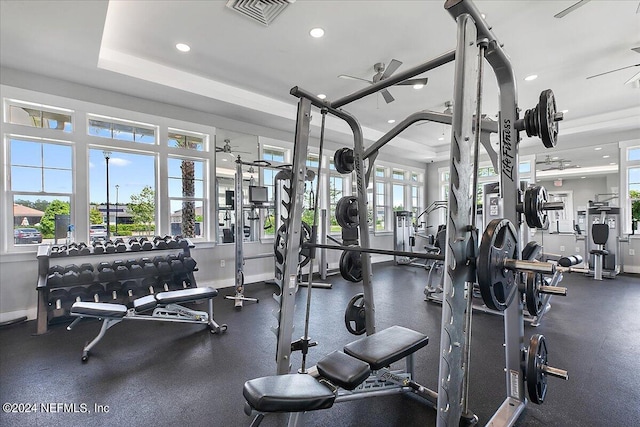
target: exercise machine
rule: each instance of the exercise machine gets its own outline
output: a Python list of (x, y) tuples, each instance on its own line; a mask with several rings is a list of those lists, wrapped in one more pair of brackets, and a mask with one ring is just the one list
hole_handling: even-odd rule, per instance
[(614, 279), (616, 275), (620, 273), (620, 214), (620, 208), (611, 205), (611, 201), (619, 199), (617, 193), (609, 194), (597, 194), (594, 201), (589, 201), (587, 212), (589, 235), (587, 239), (587, 252), (589, 256), (589, 275), (593, 276), (595, 280), (601, 280), (604, 278)]

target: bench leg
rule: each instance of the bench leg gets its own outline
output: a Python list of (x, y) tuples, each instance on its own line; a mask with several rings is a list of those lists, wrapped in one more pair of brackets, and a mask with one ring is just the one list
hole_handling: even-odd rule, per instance
[(264, 418), (266, 414), (260, 413), (255, 416), (250, 425), (250, 427), (258, 427)]
[(208, 301), (208, 310), (209, 320), (208, 325), (212, 334), (219, 333), (224, 333), (227, 329), (227, 325), (225, 324), (220, 325), (215, 322), (214, 317), (214, 311), (213, 300), (211, 297)]
[(306, 412), (297, 412), (295, 413), (290, 413), (289, 420), (287, 426), (288, 427), (301, 427), (305, 425), (304, 421)]
[(85, 362), (87, 361), (89, 356), (89, 352), (103, 337), (108, 329), (123, 320), (119, 318), (105, 318), (99, 333), (90, 343), (86, 344), (83, 350), (82, 357), (82, 361)]

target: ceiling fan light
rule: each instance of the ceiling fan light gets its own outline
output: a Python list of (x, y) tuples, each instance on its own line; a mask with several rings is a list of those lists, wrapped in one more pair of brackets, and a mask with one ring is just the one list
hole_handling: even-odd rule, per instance
[(602, 150), (602, 147), (595, 147), (594, 150), (597, 151)]
[(386, 122), (390, 124), (395, 123), (396, 120), (394, 119), (390, 119)]
[(414, 89), (418, 90), (423, 88), (424, 86), (424, 84), (418, 83), (419, 84), (414, 84), (413, 87)]
[(533, 74), (531, 75), (530, 75), (524, 78), (525, 81), (532, 81), (538, 78), (538, 75)]
[(191, 50), (190, 46), (184, 43), (177, 43), (175, 46), (178, 51), (185, 52), (185, 53), (190, 51)]
[(320, 99), (326, 99), (326, 95), (324, 94), (319, 94), (316, 96)]
[(325, 33), (323, 29), (319, 27), (318, 27), (311, 29), (309, 33), (311, 37), (315, 38), (319, 38), (324, 36)]

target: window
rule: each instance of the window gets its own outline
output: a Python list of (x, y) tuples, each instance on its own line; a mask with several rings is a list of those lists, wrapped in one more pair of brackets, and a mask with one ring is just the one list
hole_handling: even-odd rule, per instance
[(404, 180), (405, 178), (405, 172), (401, 170), (397, 170), (395, 168), (392, 172), (392, 179), (397, 180)]
[[(315, 203), (318, 180), (317, 171), (318, 173), (319, 160), (319, 156), (315, 154), (309, 154), (306, 161), (306, 167), (312, 170), (314, 174), (314, 179), (311, 181), (305, 181), (304, 184), (305, 188), (303, 206), (304, 208), (302, 220), (309, 225), (313, 225), (314, 214), (315, 210), (314, 203)], [(318, 198), (318, 203), (320, 203), (321, 198)], [(318, 216), (318, 222), (320, 219)]]
[(640, 221), (640, 167), (632, 167), (628, 169), (628, 186), (630, 206), (631, 218), (632, 223)]
[(168, 186), (170, 206), (171, 235), (181, 235), (185, 237), (202, 237), (205, 214), (204, 207), (204, 177), (205, 161), (177, 158), (168, 158)]
[[(101, 148), (89, 149), (89, 179), (90, 205), (101, 214), (101, 218), (104, 224), (108, 222), (110, 235), (131, 236), (154, 235), (156, 230), (156, 197), (155, 158), (154, 154), (137, 154), (121, 151), (109, 151), (109, 184), (107, 201), (107, 162), (105, 156), (105, 150)], [(96, 224), (98, 216), (90, 213), (90, 223)]]
[(8, 124), (9, 123), (32, 127), (60, 130), (71, 133), (73, 129), (71, 115), (72, 111), (70, 110), (19, 101), (10, 101), (6, 104), (8, 112), (7, 117)]
[(386, 168), (382, 167), (376, 167), (375, 172), (375, 177), (384, 178), (386, 175)]
[(205, 151), (205, 136), (202, 134), (179, 130), (169, 128), (168, 139), (168, 146), (173, 147), (191, 150), (200, 151)]
[(329, 205), (330, 227), (330, 233), (337, 233), (341, 231), (341, 228), (338, 224), (335, 215), (335, 209), (337, 203), (343, 195), (344, 187), (344, 180), (342, 176), (334, 175), (329, 175)]
[(420, 214), (421, 210), (420, 196), (419, 191), (419, 187), (415, 186), (411, 186), (411, 210), (413, 214), (413, 218), (415, 219)]
[[(267, 187), (268, 196), (269, 200), (275, 201), (274, 188), (274, 179), (279, 170), (266, 167), (262, 167), (262, 185)], [(284, 163), (286, 158), (286, 152), (283, 148), (267, 146), (263, 146), (262, 155), (263, 160), (278, 162)], [(279, 220), (270, 212), (266, 212), (264, 219), (264, 223), (262, 232), (264, 236), (273, 237), (275, 233), (275, 227)]]
[(392, 196), (393, 210), (398, 211), (405, 210), (404, 193), (405, 185), (393, 184), (392, 189)]
[(149, 144), (155, 144), (156, 140), (155, 135), (155, 127), (152, 125), (140, 123), (119, 119), (114, 119), (100, 116), (88, 115), (88, 134), (92, 136), (117, 140), (135, 142)]
[(285, 161), (285, 152), (283, 149), (275, 147), (269, 147), (265, 146), (263, 149), (263, 159), (268, 161), (272, 161), (284, 163)]
[(385, 182), (376, 182), (375, 185), (375, 231), (385, 231), (386, 229), (385, 225), (386, 215), (386, 205)]
[[(10, 164), (9, 179), (11, 196), (13, 203), (14, 245), (46, 243), (53, 243), (56, 238), (56, 215), (71, 215), (71, 197), (73, 190), (72, 149), (70, 145), (41, 140), (16, 138), (9, 137)], [(68, 216), (64, 228), (59, 222), (57, 229), (59, 237), (66, 236), (69, 220)]]

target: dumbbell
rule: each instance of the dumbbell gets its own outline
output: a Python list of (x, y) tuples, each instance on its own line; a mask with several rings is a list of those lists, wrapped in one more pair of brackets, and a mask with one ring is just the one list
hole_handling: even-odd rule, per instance
[(93, 253), (96, 254), (102, 254), (105, 252), (105, 248), (102, 242), (100, 241), (94, 241), (92, 244), (94, 248)]
[(61, 289), (54, 289), (49, 292), (48, 305), (52, 307), (51, 312), (53, 317), (59, 317), (65, 315), (66, 310), (70, 307), (70, 297), (68, 291)]
[(112, 264), (112, 269), (113, 269), (118, 280), (125, 280), (130, 278), (130, 272), (126, 265), (125, 261), (121, 260), (115, 260)]
[(169, 249), (174, 249), (179, 248), (179, 243), (177, 240), (177, 239), (167, 235), (167, 236), (164, 237), (165, 243), (166, 241)]
[(171, 269), (175, 275), (182, 275), (186, 273), (187, 273), (187, 269), (186, 269), (182, 260), (178, 258), (170, 260), (170, 265)]
[(70, 289), (69, 290), (69, 295), (72, 302), (88, 301), (92, 300), (89, 295), (87, 288), (81, 286), (77, 286)]
[(192, 257), (188, 256), (184, 256), (182, 259), (184, 267), (188, 273), (189, 272), (197, 271), (197, 263)]
[(84, 263), (80, 265), (79, 270), (80, 272), (78, 278), (78, 283), (83, 284), (91, 284), (94, 280), (94, 268), (92, 264), (88, 263)]
[(118, 238), (114, 241), (115, 249), (116, 247), (116, 252), (121, 253), (126, 251), (127, 250), (127, 246), (122, 238)]
[(155, 282), (157, 283), (154, 285), (154, 289), (155, 293), (164, 292), (166, 292), (172, 290), (176, 290), (171, 286), (174, 280), (166, 280), (162, 279)]
[(49, 257), (51, 258), (58, 257), (59, 255), (59, 247), (57, 246), (51, 246), (49, 252)]
[(75, 243), (70, 243), (67, 250), (67, 254), (70, 256), (77, 256), (79, 253), (79, 249), (77, 244)]
[(143, 248), (142, 247), (140, 243), (137, 238), (132, 238), (130, 239), (129, 240), (129, 247), (131, 251), (139, 251)]
[(125, 262), (126, 267), (130, 270), (129, 271), (130, 277), (135, 279), (136, 278), (140, 278), (145, 276), (144, 272), (142, 267), (137, 260), (133, 259), (130, 259)]
[(65, 245), (58, 247), (58, 249), (57, 256), (61, 257), (66, 256), (68, 256), (68, 247)]
[(61, 273), (59, 274), (64, 274), (64, 267), (63, 267), (60, 265), (52, 265), (54, 266), (50, 266), (48, 270), (48, 274), (50, 275), (56, 272)]
[(159, 256), (155, 256), (157, 257), (154, 257), (153, 262), (156, 266), (158, 270), (158, 275), (162, 276), (166, 276), (171, 275), (172, 271), (170, 264), (167, 261), (166, 257)]
[(158, 275), (158, 270), (156, 265), (148, 258), (143, 258), (140, 260), (142, 264), (143, 276), (146, 277), (154, 277)]
[(168, 249), (168, 244), (166, 240), (166, 238), (160, 236), (156, 236), (153, 241), (156, 249)]
[(131, 305), (132, 301), (139, 297), (144, 296), (148, 294), (148, 289), (149, 288), (145, 289), (144, 285), (132, 280), (124, 282), (121, 289), (124, 296), (124, 301), (128, 306)]
[(583, 260), (582, 256), (578, 255), (572, 255), (574, 256), (569, 256), (563, 257), (558, 260), (558, 264), (563, 267), (570, 267), (581, 263)]
[(76, 264), (66, 265), (63, 276), (63, 280), (64, 286), (70, 286), (75, 285), (79, 283), (79, 277), (80, 269)]
[(118, 303), (123, 301), (122, 286), (120, 282), (110, 282), (105, 286), (106, 293), (105, 297), (107, 301), (114, 303)]
[(90, 250), (86, 243), (82, 242), (78, 244), (79, 255), (83, 256), (88, 255), (92, 252)]
[(98, 277), (100, 282), (112, 282), (117, 280), (117, 277), (115, 271), (110, 263), (106, 262), (101, 262), (98, 266)]
[(141, 237), (139, 241), (141, 245), (142, 250), (148, 251), (153, 249), (154, 248), (154, 244), (145, 237)]
[(142, 280), (142, 284), (141, 288), (143, 292), (144, 290), (145, 295), (148, 295), (156, 293), (156, 287), (158, 284), (158, 280), (155, 279), (157, 278), (151, 277), (147, 277)]
[(116, 252), (116, 247), (113, 242), (109, 240), (105, 244), (105, 251), (107, 254), (111, 254)]
[[(64, 286), (63, 278), (63, 274), (59, 271), (57, 271), (57, 270), (47, 276), (47, 286), (52, 287), (60, 287)], [(64, 272), (64, 270), (61, 271)], [(56, 266), (59, 267), (61, 266)]]
[(87, 292), (89, 296), (89, 298), (93, 301), (97, 303), (98, 302), (104, 301), (106, 300), (108, 296), (106, 292), (104, 287), (100, 284), (93, 284), (87, 288)]

